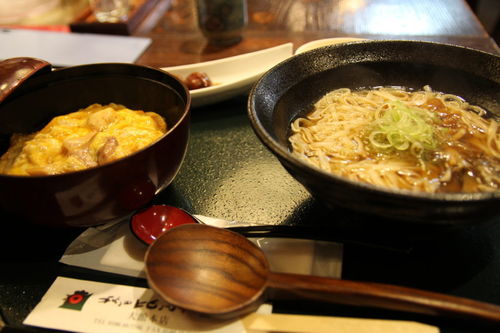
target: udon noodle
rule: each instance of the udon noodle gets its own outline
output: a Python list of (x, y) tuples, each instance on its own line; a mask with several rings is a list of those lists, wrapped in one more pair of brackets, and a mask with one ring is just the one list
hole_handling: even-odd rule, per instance
[(349, 179), (391, 188), (430, 192), (485, 192), (498, 190), (500, 183), (500, 134), (498, 122), (492, 118), (485, 117), (487, 111), (477, 106), (471, 105), (458, 96), (433, 91), (428, 85), (423, 90), (413, 91), (396, 87), (384, 87), (355, 91), (343, 88), (332, 91), (315, 103), (312, 111), (306, 117), (298, 118), (292, 123), (290, 141), (293, 154), (321, 169)]

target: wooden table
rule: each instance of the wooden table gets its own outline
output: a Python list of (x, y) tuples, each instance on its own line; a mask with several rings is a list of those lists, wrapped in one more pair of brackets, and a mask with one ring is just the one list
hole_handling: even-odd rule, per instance
[(442, 42), (463, 45), (491, 52), (499, 52), (495, 42), (490, 38), (477, 18), (464, 0), (407, 0), (403, 1), (381, 0), (248, 0), (248, 23), (240, 43), (227, 47), (209, 46), (197, 26), (195, 2), (182, 0), (165, 0), (150, 20), (146, 19), (136, 34), (152, 38), (153, 42), (149, 49), (138, 59), (137, 63), (157, 67), (185, 64), (215, 59), (254, 51), (288, 42), (292, 42), (296, 48), (306, 42), (316, 39), (334, 37), (359, 37), (371, 39), (410, 39)]

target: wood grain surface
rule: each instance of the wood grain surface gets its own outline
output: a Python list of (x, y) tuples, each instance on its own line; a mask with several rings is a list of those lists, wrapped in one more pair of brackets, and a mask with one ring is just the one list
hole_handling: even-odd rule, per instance
[(296, 275), (292, 274), (272, 273), (269, 278), (268, 285), (272, 299), (298, 299), (311, 298), (317, 301), (342, 304), (346, 305), (378, 308), (443, 317), (488, 322), (500, 325), (500, 306), (477, 301), (443, 294), (399, 286), (376, 283), (344, 280), (337, 280), (319, 277)]
[[(138, 35), (152, 38), (152, 44), (136, 63), (157, 67), (162, 67), (201, 62), (251, 52), (289, 42), (293, 43), (295, 48), (311, 40), (334, 37), (359, 37), (371, 39), (404, 39), (434, 41), (462, 45), (494, 53), (500, 51), (464, 0), (407, 0), (403, 1), (391, 0), (251, 0), (247, 1), (248, 15), (248, 24), (243, 33), (243, 40), (238, 44), (222, 47), (208, 44), (198, 28), (195, 0), (163, 0), (169, 3), (163, 6), (163, 13), (152, 28), (150, 20), (144, 20), (144, 27), (149, 24), (148, 28), (138, 28)], [(156, 10), (155, 15), (160, 15)]]
[[(145, 257), (146, 269), (149, 284), (156, 291), (169, 303), (192, 311), (222, 316), (229, 314), (236, 314), (254, 309), (259, 303), (266, 285), (269, 265), (262, 251), (241, 235), (226, 230), (195, 224), (187, 224), (169, 230), (155, 241), (148, 250)], [(234, 236), (228, 239), (227, 232)]]
[(231, 231), (205, 225), (187, 224), (169, 230), (159, 237), (150, 247), (145, 255), (146, 271), (150, 286), (169, 303), (184, 309), (204, 314), (225, 318), (236, 316), (253, 310), (265, 299), (309, 300), (346, 305), (386, 309), (459, 319), (463, 318), (500, 325), (500, 306), (448, 295), (417, 289), (378, 283), (353, 281), (313, 276), (271, 272), (265, 254), (258, 247), (241, 235)]

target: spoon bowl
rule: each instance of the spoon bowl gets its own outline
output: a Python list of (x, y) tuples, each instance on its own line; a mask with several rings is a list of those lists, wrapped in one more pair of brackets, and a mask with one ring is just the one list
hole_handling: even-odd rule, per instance
[(351, 281), (304, 275), (271, 272), (265, 255), (258, 247), (241, 235), (232, 231), (199, 224), (186, 224), (171, 229), (161, 235), (148, 249), (145, 256), (146, 273), (149, 285), (167, 302), (175, 306), (201, 314), (223, 318), (230, 318), (255, 310), (264, 300), (289, 299), (306, 299), (348, 305), (381, 308), (430, 315), (472, 319), (500, 325), (500, 306), (448, 295), (409, 288), (377, 283)]
[[(163, 234), (148, 250), (146, 256), (146, 271), (150, 285), (169, 303), (193, 311), (210, 315), (225, 316), (231, 316), (250, 311), (260, 304), (260, 299), (265, 289), (269, 270), (269, 264), (264, 254), (258, 247), (241, 235), (223, 229), (201, 225), (187, 225), (174, 228)], [(227, 238), (228, 233), (235, 237)]]

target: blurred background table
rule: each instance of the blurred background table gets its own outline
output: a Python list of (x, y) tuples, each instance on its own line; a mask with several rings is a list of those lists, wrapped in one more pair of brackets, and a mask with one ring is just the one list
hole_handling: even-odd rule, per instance
[[(197, 26), (195, 1), (168, 0), (164, 7), (165, 13), (152, 29), (150, 21), (146, 20), (137, 34), (153, 38), (153, 44), (137, 62), (141, 64), (159, 67), (197, 62), (249, 52), (287, 42), (293, 42), (295, 47), (314, 39), (337, 37), (359, 37), (371, 39), (410, 39), (445, 42), (464, 45), (494, 52), (498, 50), (488, 31), (494, 32), (496, 20), (500, 12), (500, 2), (493, 0), (478, 0), (468, 3), (464, 0), (408, 0), (404, 1), (384, 0), (248, 0), (248, 25), (244, 32), (244, 37), (241, 43), (227, 48), (219, 48), (207, 45)], [(485, 19), (481, 22), (475, 14), (481, 14)]]
[[(404, 237), (412, 236), (411, 227), (403, 226), (405, 234), (378, 229), (377, 220), (369, 220), (366, 229), (352, 228), (355, 218), (348, 213), (328, 210), (315, 200), (295, 181), (291, 178), (272, 155), (260, 144), (250, 127), (246, 114), (246, 95), (193, 110), (190, 144), (186, 159), (176, 181), (157, 198), (156, 202), (176, 205), (194, 213), (223, 218), (268, 224), (323, 224), (340, 240), (345, 239), (343, 278), (389, 283), (432, 290), (500, 304), (500, 223), (489, 223), (460, 230), (447, 231), (443, 234), (431, 230), (410, 240)], [(160, 67), (200, 62), (254, 51), (289, 42), (293, 42), (295, 48), (311, 40), (334, 37), (358, 37), (372, 39), (411, 39), (450, 43), (475, 48), (493, 53), (500, 53), (497, 45), (486, 29), (466, 2), (461, 0), (248, 0), (248, 23), (241, 42), (225, 47), (209, 46), (197, 26), (194, 0), (161, 0), (131, 35), (150, 37), (153, 42), (138, 60), (138, 64)], [(44, 294), (56, 276), (61, 275), (140, 285), (145, 283), (97, 272), (89, 272), (59, 264), (58, 260), (65, 248), (82, 230), (67, 230), (53, 231), (34, 228), (21, 237), (23, 246), (12, 247), (12, 236), (4, 231), (1, 241), (0, 309), (8, 326), (5, 331), (43, 331), (22, 326), (22, 321)], [(349, 311), (303, 303), (299, 304), (282, 304), (276, 308), (288, 312), (391, 318), (393, 314), (359, 310)], [(442, 332), (478, 332), (466, 326), (436, 319), (425, 321), (440, 326)], [(370, 240), (377, 244), (386, 238), (392, 248), (370, 246)], [(490, 12), (499, 11), (499, 1), (488, 2)], [(397, 316), (402, 319), (421, 320), (417, 317)], [(0, 214), (3, 221), (10, 218)]]

